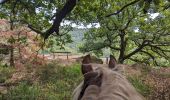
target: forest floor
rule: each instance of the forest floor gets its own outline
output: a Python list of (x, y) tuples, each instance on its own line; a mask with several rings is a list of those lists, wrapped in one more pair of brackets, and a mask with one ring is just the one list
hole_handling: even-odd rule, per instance
[[(152, 67), (141, 64), (135, 64), (133, 65), (123, 65), (127, 68), (125, 68), (126, 75), (129, 80), (139, 92), (143, 95), (149, 100), (170, 100), (170, 67)], [(39, 82), (40, 76), (41, 75), (43, 75), (45, 71), (45, 73), (49, 74), (49, 75), (52, 74), (53, 75), (49, 77), (56, 77), (55, 74), (56, 73), (51, 72), (51, 71), (53, 67), (48, 65), (44, 64), (38, 66), (31, 62), (32, 63), (31, 65), (29, 61), (29, 65), (28, 63), (23, 66), (19, 66), (21, 67), (15, 69), (10, 76), (4, 83), (0, 83), (0, 95), (2, 94), (6, 94), (11, 86), (14, 87), (18, 85), (18, 83), (24, 80), (25, 82), (25, 80), (30, 82), (30, 84), (34, 84), (38, 82)], [(68, 66), (68, 68), (76, 66), (77, 68), (77, 65), (74, 65), (81, 62), (79, 60), (80, 56), (74, 55), (71, 56), (70, 55), (68, 60), (66, 56), (58, 56), (56, 59), (58, 60), (50, 60), (50, 63), (54, 63), (53, 65), (59, 64), (62, 66)], [(80, 74), (77, 75), (78, 83), (80, 80)], [(68, 71), (68, 73), (73, 74), (77, 74), (75, 70), (75, 72), (69, 72), (70, 70)], [(68, 92), (72, 92), (71, 90), (76, 86), (74, 82), (74, 86), (69, 85), (73, 88)], [(71, 79), (72, 80), (73, 80), (71, 76), (67, 75), (70, 78), (69, 83)], [(78, 69), (80, 73), (80, 68), (79, 63), (78, 68)], [(46, 68), (40, 66), (45, 66), (49, 66), (49, 68), (46, 67)], [(63, 72), (59, 73), (62, 74), (66, 74)], [(43, 73), (41, 73), (39, 72), (42, 71)], [(37, 73), (39, 73), (38, 75), (37, 77)], [(47, 76), (43, 76), (43, 78), (45, 77)], [(62, 77), (61, 80), (63, 80)]]

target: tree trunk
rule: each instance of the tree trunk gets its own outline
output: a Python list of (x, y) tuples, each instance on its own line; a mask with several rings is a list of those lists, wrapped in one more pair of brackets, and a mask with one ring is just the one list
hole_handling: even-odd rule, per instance
[(10, 50), (9, 48), (10, 52), (10, 66), (14, 67), (15, 66), (14, 63), (14, 48), (11, 46)]
[(18, 36), (17, 42), (19, 43), (18, 48), (19, 55), (19, 59), (22, 59), (21, 48), (21, 44), (19, 40), (20, 40), (20, 33), (19, 31)]
[(124, 63), (124, 59), (118, 59), (118, 63), (123, 64)]
[(121, 41), (120, 42), (120, 52), (118, 60), (119, 61), (117, 62), (122, 64), (124, 61), (125, 52), (126, 44), (125, 36), (125, 32), (122, 30), (119, 36), (120, 36)]

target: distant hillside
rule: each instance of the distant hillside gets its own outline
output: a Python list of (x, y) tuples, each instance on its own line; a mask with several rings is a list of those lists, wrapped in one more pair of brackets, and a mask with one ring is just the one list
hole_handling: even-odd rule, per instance
[(79, 51), (78, 50), (79, 44), (80, 46), (83, 42), (84, 33), (88, 31), (88, 29), (75, 29), (72, 31), (68, 33), (71, 34), (73, 42), (66, 45), (68, 47), (73, 50)]

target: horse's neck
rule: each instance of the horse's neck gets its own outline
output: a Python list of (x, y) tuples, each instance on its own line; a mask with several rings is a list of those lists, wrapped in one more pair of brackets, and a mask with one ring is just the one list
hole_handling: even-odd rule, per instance
[(73, 94), (73, 100), (78, 100), (78, 98), (82, 89), (82, 88), (84, 81), (82, 81), (73, 92), (72, 96)]
[(83, 96), (81, 100), (97, 100), (98, 96), (98, 95), (100, 92), (100, 88), (98, 86), (94, 85), (90, 85), (90, 86), (86, 88), (86, 91)]
[[(103, 79), (101, 89), (102, 90), (99, 95), (100, 95), (101, 99), (102, 97), (106, 97), (110, 98), (108, 97), (113, 96), (112, 98), (115, 98), (113, 97), (117, 98), (117, 94), (118, 95), (122, 96), (119, 98), (128, 98), (128, 100), (143, 100), (142, 97), (135, 89), (130, 83), (124, 76), (124, 75), (121, 74), (117, 72), (113, 72), (115, 71), (111, 72), (106, 70), (106, 71), (103, 75)], [(119, 100), (123, 100), (121, 99), (116, 99)], [(125, 100), (127, 99), (122, 99)]]

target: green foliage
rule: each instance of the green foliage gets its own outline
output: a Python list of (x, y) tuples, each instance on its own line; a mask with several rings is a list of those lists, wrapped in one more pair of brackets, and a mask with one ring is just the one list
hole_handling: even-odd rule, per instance
[(21, 37), (17, 40), (20, 44), (26, 44), (27, 42), (27, 37), (25, 36), (23, 36)]
[(3, 96), (3, 100), (37, 100), (40, 95), (40, 90), (39, 86), (29, 86), (29, 85), (25, 83), (21, 83), (20, 85), (15, 87), (11, 88), (9, 92)]
[(52, 81), (56, 79), (56, 73), (57, 75), (56, 68), (54, 65), (49, 64), (48, 66), (43, 66), (38, 69), (36, 73), (37, 75), (38, 76), (39, 76), (41, 81), (43, 82), (41, 83)]
[(40, 82), (44, 88), (44, 90), (42, 90), (45, 95), (42, 95), (42, 98), (45, 98), (47, 100), (56, 100), (57, 97), (57, 100), (69, 100), (71, 98), (72, 92), (77, 85), (82, 79), (81, 75), (80, 66), (79, 64), (72, 64), (74, 65), (64, 67), (59, 65), (56, 63), (51, 63), (53, 64), (49, 64), (40, 68), (39, 68), (38, 72), (37, 72), (40, 78)]
[(142, 94), (142, 95), (146, 97), (150, 95), (151, 91), (151, 87), (142, 82), (141, 78), (135, 76), (133, 77), (128, 77), (128, 79), (137, 90), (138, 92)]
[[(125, 6), (134, 1), (134, 0), (115, 0), (114, 2), (111, 0), (103, 0), (105, 1), (93, 0), (94, 1), (88, 0), (84, 1), (80, 0), (77, 4), (73, 11), (68, 15), (66, 17), (63, 21), (62, 26), (60, 26), (60, 33), (56, 38), (50, 39), (49, 44), (47, 42), (47, 48), (52, 48), (48, 51), (54, 51), (57, 49), (54, 47), (60, 47), (60, 49), (65, 49), (66, 43), (71, 43), (72, 41), (70, 34), (68, 33), (72, 28), (72, 24), (82, 25), (87, 26), (88, 24), (92, 24), (92, 29), (88, 30), (90, 31), (85, 34), (85, 39), (86, 43), (79, 48), (83, 52), (87, 52), (92, 51), (99, 56), (103, 55), (102, 52), (102, 48), (111, 48), (114, 53), (122, 55), (116, 55), (119, 60), (124, 59), (130, 59), (134, 61), (149, 62), (153, 62), (150, 64), (158, 65), (162, 65), (162, 62), (158, 64), (159, 58), (166, 60), (169, 64), (169, 56), (166, 56), (167, 52), (165, 53), (161, 50), (165, 51), (167, 48), (169, 52), (169, 47), (165, 46), (164, 47), (160, 46), (158, 48), (153, 46), (143, 48), (140, 52), (135, 53), (135, 56), (127, 55), (133, 53), (133, 50), (138, 49), (137, 47), (141, 46), (144, 38), (150, 41), (155, 37), (157, 38), (153, 40), (154, 45), (156, 44), (162, 44), (163, 41), (169, 41), (168, 36), (158, 38), (161, 33), (167, 33), (162, 31), (158, 32), (160, 30), (165, 30), (169, 31), (169, 22), (167, 18), (162, 16), (168, 16), (168, 10), (166, 11), (169, 7), (167, 0), (135, 0), (137, 2), (129, 6)], [(63, 1), (49, 0), (48, 2), (43, 0), (34, 0), (32, 1), (20, 1), (22, 2), (14, 1), (7, 2), (0, 6), (2, 8), (0, 11), (1, 12), (0, 17), (4, 18), (9, 19), (16, 24), (27, 24), (38, 30), (42, 30), (42, 34), (52, 26), (52, 20), (55, 18), (55, 14), (58, 13), (67, 1)], [(154, 20), (149, 15), (157, 11), (161, 14), (158, 19)], [(117, 13), (122, 7), (126, 7), (119, 14), (108, 17), (104, 17), (107, 15), (113, 13)], [(121, 39), (120, 34), (127, 34), (123, 38), (123, 43), (126, 45), (122, 45), (122, 49), (120, 43)], [(94, 27), (96, 23), (102, 26), (97, 29)], [(149, 13), (145, 15), (140, 10), (148, 11)], [(123, 53), (117, 50), (120, 48), (123, 52)], [(139, 29), (139, 32), (135, 32), (136, 29)], [(12, 42), (16, 42), (14, 41), (11, 39)], [(166, 62), (166, 67), (168, 64)]]
[(58, 50), (62, 50), (60, 49), (65, 50), (66, 49), (65, 46), (66, 44), (71, 43), (73, 42), (70, 34), (66, 34), (56, 37), (49, 37), (48, 41), (46, 41), (46, 48), (50, 49), (47, 51), (54, 52)]
[(16, 39), (12, 36), (9, 38), (8, 38), (7, 42), (11, 44), (15, 43), (16, 41)]
[(0, 48), (0, 54), (3, 54), (8, 55), (9, 53), (9, 49), (7, 48)]
[[(38, 66), (37, 68), (33, 67), (35, 71), (36, 70), (37, 70), (36, 74), (39, 78), (38, 82), (36, 79), (35, 81), (30, 84), (29, 80), (21, 81), (20, 82), (17, 86), (13, 86), (9, 88), (7, 93), (6, 94), (2, 94), (0, 95), (0, 99), (5, 100), (70, 100), (73, 91), (82, 80), (83, 79), (82, 74), (80, 68), (80, 64), (75, 63), (75, 64), (68, 66), (63, 67), (56, 62), (55, 63), (51, 63), (43, 66)], [(152, 90), (152, 88), (144, 83), (142, 80), (143, 77), (131, 76), (133, 77), (128, 77), (129, 80), (133, 85), (140, 93), (146, 97), (148, 97), (150, 94)], [(169, 77), (169, 74), (164, 75), (166, 76), (160, 75), (163, 77)], [(147, 72), (151, 70), (148, 69), (142, 69)], [(13, 68), (8, 67), (11, 69)]]
[[(9, 12), (8, 14), (9, 11), (13, 13), (10, 14), (15, 16), (17, 13), (18, 20), (22, 20), (30, 22), (31, 24), (32, 25), (38, 28), (43, 29), (43, 27), (48, 27), (50, 25), (49, 20), (50, 20), (52, 16), (52, 12), (55, 8), (55, 2), (52, 0), (49, 1), (51, 2), (38, 0), (35, 0), (31, 1), (20, 1), (22, 2), (14, 1), (9, 2), (11, 3), (7, 3), (4, 5), (0, 5), (3, 9), (0, 10), (1, 13), (2, 11), (1, 18), (6, 18), (6, 20), (9, 16), (8, 17)], [(10, 17), (14, 19), (11, 20), (17, 20), (13, 18), (15, 17)]]
[[(71, 80), (77, 79), (76, 77), (81, 75), (80, 69), (80, 65), (78, 64), (74, 64), (71, 66), (62, 67), (62, 66), (56, 63), (52, 63), (47, 65), (46, 65), (39, 68), (38, 68), (37, 72), (36, 72), (38, 76), (39, 76), (42, 83), (47, 82), (48, 84), (48, 82), (52, 83), (50, 82), (54, 83), (58, 81), (60, 79), (62, 80), (63, 79), (67, 77), (69, 77), (67, 76), (74, 78)], [(74, 82), (70, 80), (70, 84), (75, 84), (71, 82)]]
[[(137, 6), (129, 6), (126, 10), (122, 11), (119, 15), (115, 15), (106, 19), (101, 19), (102, 15), (99, 15), (97, 19), (100, 26), (99, 28), (93, 28), (89, 29), (89, 31), (85, 33), (84, 38), (85, 43), (80, 47), (80, 51), (85, 52), (93, 52), (97, 54), (98, 55), (102, 55), (102, 49), (109, 48), (111, 51), (116, 57), (120, 63), (125, 62), (123, 61), (129, 62), (130, 60), (134, 62), (139, 62), (148, 64), (153, 65), (160, 66), (165, 65), (163, 66), (168, 66), (169, 62), (169, 58), (170, 58), (168, 53), (170, 52), (169, 48), (170, 46), (168, 40), (169, 42), (169, 34), (166, 33), (170, 31), (168, 27), (169, 27), (168, 11), (164, 11), (164, 13), (160, 13), (157, 17), (153, 19), (150, 15), (141, 15)], [(106, 13), (113, 9), (117, 9), (115, 8), (109, 7), (107, 8), (103, 8), (104, 12)], [(127, 2), (120, 2), (120, 6), (124, 6)], [(112, 3), (108, 2), (107, 5), (111, 4)], [(162, 17), (165, 16), (167, 17)]]
[(17, 86), (9, 88), (7, 94), (5, 94), (1, 95), (0, 100), (2, 97), (2, 100), (70, 100), (71, 96), (72, 96), (72, 92), (75, 88), (80, 82), (82, 80), (82, 76), (79, 64), (74, 64), (70, 66), (66, 66), (64, 67), (57, 64), (59, 63), (52, 63), (45, 65), (46, 66), (39, 67), (35, 70), (37, 70), (36, 74), (39, 78), (39, 81), (37, 82), (33, 82), (33, 84), (28, 84), (30, 83), (26, 80), (22, 82), (20, 82)]
[(14, 69), (10, 67), (5, 67), (4, 65), (0, 65), (0, 83), (4, 83), (7, 79), (9, 79), (14, 71)]

